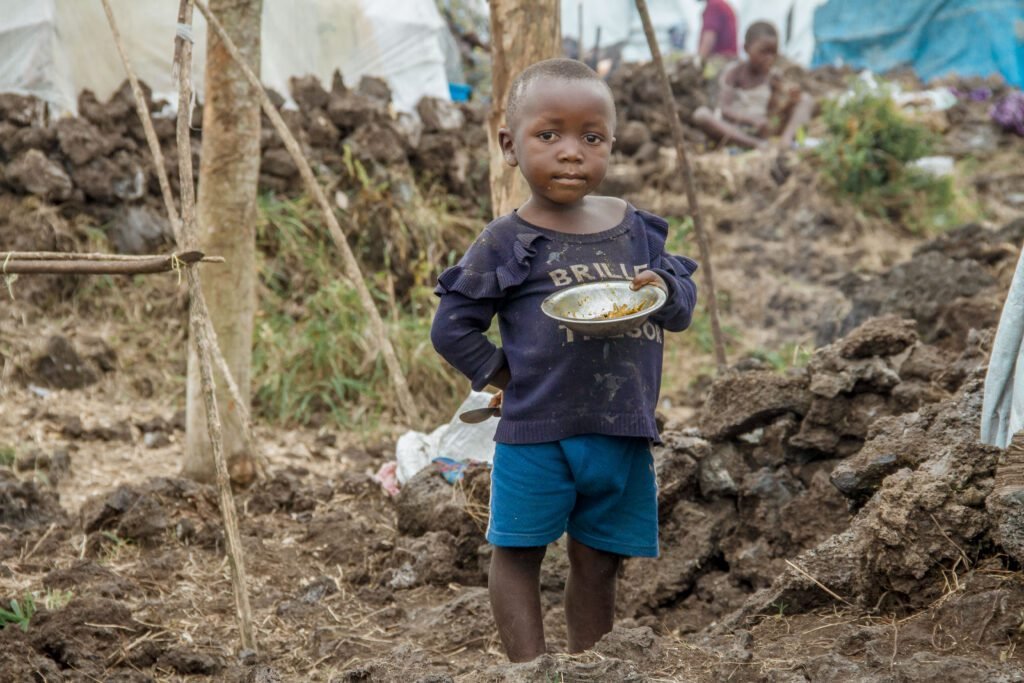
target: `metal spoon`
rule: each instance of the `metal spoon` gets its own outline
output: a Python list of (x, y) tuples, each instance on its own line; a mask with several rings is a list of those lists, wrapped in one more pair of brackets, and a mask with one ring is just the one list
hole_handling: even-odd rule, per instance
[(474, 424), (483, 422), (492, 417), (501, 417), (501, 407), (487, 407), (482, 408), (469, 410), (464, 412), (459, 415), (460, 420), (469, 424)]

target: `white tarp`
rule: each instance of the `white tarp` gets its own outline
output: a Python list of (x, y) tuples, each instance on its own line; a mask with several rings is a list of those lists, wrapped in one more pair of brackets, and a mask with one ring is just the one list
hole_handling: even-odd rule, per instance
[[(447, 27), (432, 0), (391, 0), (386, 3), (369, 0), (263, 0), (261, 78), (265, 84), (287, 97), (289, 77), (314, 74), (328, 87), (334, 70), (339, 68), (347, 84), (354, 87), (363, 75), (383, 76), (392, 88), (395, 107), (411, 111), (422, 95), (449, 98), (442, 43)], [(58, 111), (74, 112), (78, 92), (89, 88), (103, 101), (126, 79), (99, 0), (0, 0), (0, 91), (34, 94), (50, 102)], [(158, 0), (110, 0), (133, 67), (159, 98), (177, 101), (170, 73), (178, 3)], [(194, 85), (201, 94), (205, 61), (205, 21), (197, 10), (194, 17)]]
[(35, 94), (53, 103), (61, 110), (67, 110), (70, 103), (73, 107), (76, 95), (72, 82), (66, 55), (58, 44), (56, 7), (54, 2), (20, 2), (16, 0), (0, 0), (0, 91), (25, 95)]
[(1024, 427), (1024, 344), (1024, 251), (1021, 252), (1004, 306), (990, 356), (984, 388), (981, 429), (981, 441), (1005, 449), (1014, 435)]

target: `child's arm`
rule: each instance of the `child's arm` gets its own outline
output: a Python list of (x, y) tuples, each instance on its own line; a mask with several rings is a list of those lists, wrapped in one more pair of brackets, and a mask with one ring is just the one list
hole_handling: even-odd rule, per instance
[(491, 384), (503, 388), (507, 384), (508, 376), (504, 352), (487, 339), (484, 333), (489, 329), (497, 308), (498, 299), (474, 299), (454, 291), (443, 293), (431, 329), (431, 340), (436, 351), (450, 364), (471, 380), (473, 389), (479, 391)]

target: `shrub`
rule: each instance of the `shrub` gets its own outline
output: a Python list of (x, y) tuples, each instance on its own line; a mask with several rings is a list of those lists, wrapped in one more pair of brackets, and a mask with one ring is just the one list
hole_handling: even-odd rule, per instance
[(947, 213), (955, 200), (951, 178), (934, 176), (909, 164), (932, 152), (934, 137), (927, 128), (903, 116), (886, 90), (871, 90), (859, 83), (850, 97), (825, 103), (824, 118), (828, 135), (817, 151), (826, 178), (838, 194), (854, 201), (867, 213), (893, 220), (914, 231), (948, 223)]

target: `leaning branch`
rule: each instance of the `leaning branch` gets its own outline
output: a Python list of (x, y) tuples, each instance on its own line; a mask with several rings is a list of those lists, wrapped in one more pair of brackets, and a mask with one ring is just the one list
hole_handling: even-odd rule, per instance
[(378, 341), (396, 393), (404, 414), (412, 424), (418, 425), (420, 421), (419, 412), (379, 312), (367, 287), (359, 265), (338, 222), (333, 209), (294, 136), (269, 98), (258, 77), (248, 64), (219, 21), (202, 0), (195, 0), (195, 5), (206, 18), (209, 29), (215, 32), (252, 87), (257, 91), (263, 108), (300, 172), (308, 192), (315, 200), (321, 210), (331, 238), (336, 247), (341, 253), (346, 275), (354, 284), (362, 306), (369, 318), (373, 333)]
[(711, 327), (714, 343), (716, 360), (719, 370), (724, 369), (727, 363), (723, 335), (720, 325), (718, 307), (714, 283), (711, 252), (704, 226), (703, 215), (699, 206), (692, 170), (686, 153), (683, 130), (676, 108), (669, 80), (655, 35), (647, 6), (646, 0), (635, 0), (642, 21), (646, 37), (661, 84), (662, 95), (670, 125), (678, 160), (683, 170), (684, 184), (700, 252), (707, 296)]

